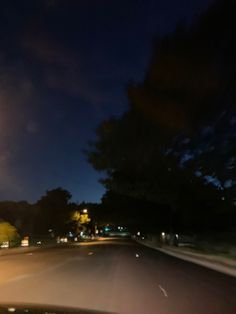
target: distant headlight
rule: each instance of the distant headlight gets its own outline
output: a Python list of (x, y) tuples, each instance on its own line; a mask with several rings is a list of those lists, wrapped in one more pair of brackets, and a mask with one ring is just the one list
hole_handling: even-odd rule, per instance
[(60, 242), (63, 243), (67, 243), (68, 241), (67, 237), (62, 237), (61, 239), (60, 237)]
[(7, 241), (4, 242), (3, 241), (0, 247), (3, 248), (9, 248), (9, 242)]
[(29, 245), (29, 240), (27, 239), (23, 239), (21, 242), (21, 246), (24, 247), (28, 247)]

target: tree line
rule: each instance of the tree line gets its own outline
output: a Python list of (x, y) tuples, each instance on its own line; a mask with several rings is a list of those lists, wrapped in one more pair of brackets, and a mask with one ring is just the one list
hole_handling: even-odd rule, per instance
[[(40, 235), (47, 236), (51, 236), (64, 235), (70, 231), (74, 231), (76, 233), (78, 226), (78, 220), (73, 219), (74, 212), (81, 212), (81, 210), (89, 205), (89, 208), (92, 208), (91, 204), (82, 203), (78, 204), (71, 201), (72, 196), (69, 191), (59, 187), (54, 189), (48, 190), (46, 192), (38, 201), (33, 204), (31, 204), (26, 201), (15, 202), (13, 201), (4, 201), (0, 202), (0, 223), (9, 223), (14, 226), (21, 236), (36, 236)], [(97, 204), (93, 204), (93, 208), (95, 208)], [(80, 220), (84, 218), (81, 214)], [(86, 221), (82, 221), (82, 223), (86, 223)]]

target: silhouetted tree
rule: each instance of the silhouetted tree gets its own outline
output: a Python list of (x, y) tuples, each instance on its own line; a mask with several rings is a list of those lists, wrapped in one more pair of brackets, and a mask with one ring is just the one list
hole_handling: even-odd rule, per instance
[(38, 222), (39, 232), (47, 233), (51, 228), (55, 234), (56, 233), (65, 232), (66, 228), (66, 223), (69, 223), (70, 213), (73, 209), (73, 204), (69, 203), (71, 198), (71, 194), (67, 190), (60, 188), (55, 188), (57, 189), (48, 190), (45, 195), (41, 197), (41, 199), (36, 203), (39, 209)]
[[(236, 32), (236, 21), (234, 17), (236, 6), (235, 1), (218, 1), (188, 29), (177, 27), (176, 31), (156, 43), (153, 50), (152, 57), (144, 81), (138, 84), (129, 84), (127, 92), (129, 103), (129, 110), (120, 118), (113, 118), (103, 122), (97, 130), (97, 139), (92, 144), (87, 154), (89, 162), (98, 170), (106, 173), (106, 178), (101, 181), (107, 189), (113, 193), (160, 204), (170, 205), (170, 228), (196, 229), (221, 228), (229, 219), (232, 215), (232, 199), (226, 200), (223, 191), (217, 184), (217, 176), (221, 174), (222, 180), (226, 173), (225, 164), (235, 163), (234, 155), (235, 149), (235, 131), (231, 123), (236, 124), (235, 99), (236, 82), (235, 77), (235, 50), (233, 43)], [(219, 126), (219, 122), (225, 114), (229, 118)], [(236, 183), (235, 179), (227, 177), (224, 181), (231, 179), (232, 185)]]

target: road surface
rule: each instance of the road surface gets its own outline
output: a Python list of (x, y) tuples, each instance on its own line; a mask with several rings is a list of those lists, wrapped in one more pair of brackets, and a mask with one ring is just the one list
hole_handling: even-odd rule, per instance
[(231, 314), (236, 314), (236, 279), (232, 277), (178, 259), (140, 245), (130, 240), (116, 240), (112, 239), (71, 246), (38, 250), (31, 253), (18, 254), (5, 256), (0, 256), (0, 302), (14, 302), (59, 305), (109, 311), (117, 313), (142, 314)]

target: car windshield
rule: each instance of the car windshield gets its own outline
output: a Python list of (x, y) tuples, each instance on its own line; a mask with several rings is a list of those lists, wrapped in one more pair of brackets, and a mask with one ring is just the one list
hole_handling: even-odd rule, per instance
[(9, 0), (0, 2), (0, 313), (8, 312), (53, 314), (62, 313), (81, 313), (156, 314), (236, 314), (236, 308), (236, 51), (235, 47), (236, 29), (236, 0)]

